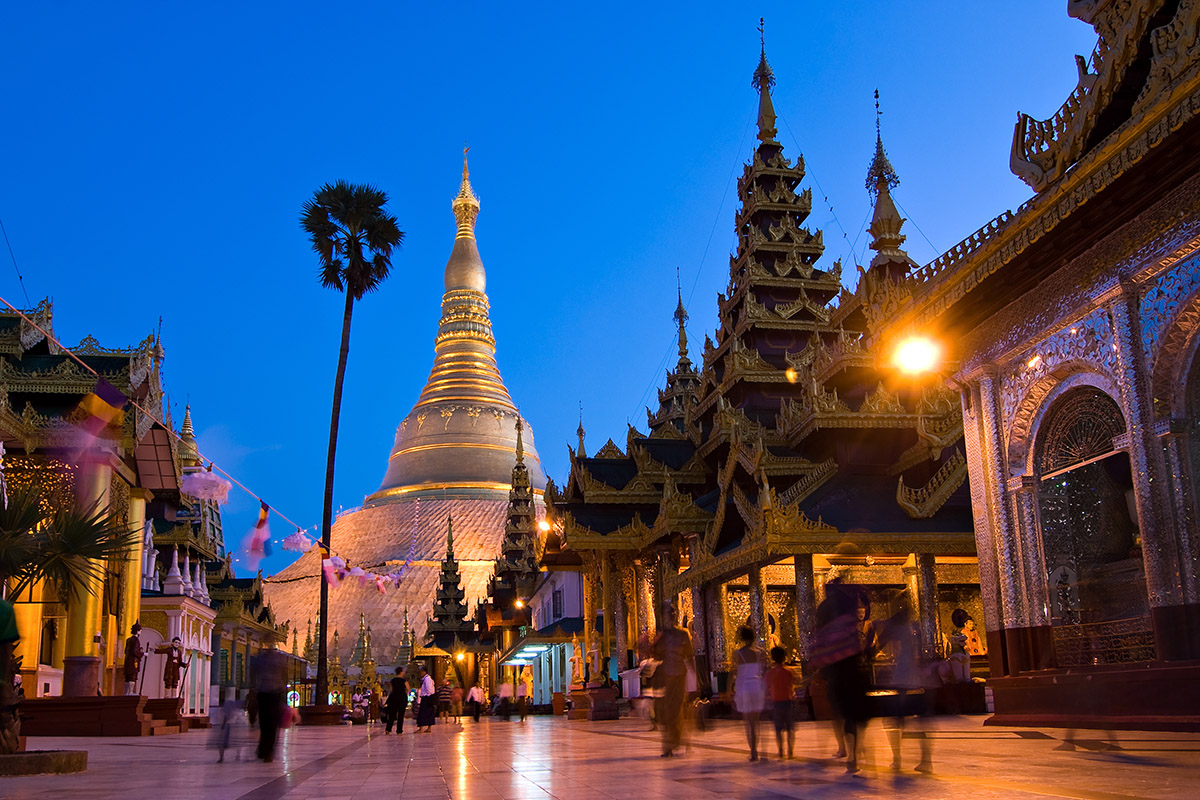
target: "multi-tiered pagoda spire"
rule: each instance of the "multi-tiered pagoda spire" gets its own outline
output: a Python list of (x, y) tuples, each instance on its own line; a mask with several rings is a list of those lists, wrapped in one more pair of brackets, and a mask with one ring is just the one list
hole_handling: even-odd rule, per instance
[(867, 173), (866, 187), (875, 199), (874, 211), (869, 229), (872, 239), (870, 247), (877, 252), (869, 267), (875, 269), (890, 264), (895, 264), (888, 271), (890, 277), (897, 278), (915, 264), (905, 251), (899, 248), (906, 238), (900, 231), (905, 221), (900, 215), (891, 196), (891, 191), (899, 182), (899, 178), (887, 156), (882, 142), (879, 105), (879, 94), (877, 89), (875, 93), (877, 139), (875, 152)]
[(453, 517), (447, 517), (447, 543), (446, 556), (442, 562), (440, 584), (433, 607), (433, 614), (426, 627), (426, 636), (428, 640), (440, 645), (443, 638), (461, 638), (471, 635), (474, 629), (473, 623), (467, 619), (468, 610), (453, 547)]
[(656, 413), (647, 410), (649, 428), (652, 436), (668, 434), (665, 428), (669, 427), (681, 435), (686, 432), (687, 415), (697, 402), (700, 379), (689, 357), (686, 326), (689, 317), (682, 300), (681, 287), (677, 287), (678, 301), (674, 316), (677, 327), (678, 359), (675, 369), (667, 372), (666, 386), (658, 391), (659, 407)]
[(519, 417), (516, 423), (516, 461), (513, 467), (506, 523), (501, 555), (495, 562), (491, 591), (493, 601), (503, 606), (517, 599), (525, 599), (532, 594), (539, 572), (534, 529), (535, 512), (528, 469), (524, 461), (522, 430), (522, 424)]

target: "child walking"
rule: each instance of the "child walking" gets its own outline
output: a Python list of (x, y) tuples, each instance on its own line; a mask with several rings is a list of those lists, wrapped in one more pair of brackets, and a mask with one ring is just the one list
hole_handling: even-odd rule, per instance
[(793, 673), (783, 664), (786, 653), (784, 647), (776, 646), (769, 651), (774, 666), (766, 674), (767, 693), (772, 705), (773, 718), (779, 758), (784, 758), (783, 742), (785, 732), (787, 740), (787, 758), (792, 758), (794, 751), (794, 731), (792, 715), (793, 681)]
[(750, 753), (749, 761), (758, 761), (757, 740), (759, 718), (765, 701), (762, 668), (760, 653), (754, 646), (755, 633), (749, 626), (741, 626), (738, 631), (738, 638), (742, 646), (734, 652), (734, 662), (736, 666), (734, 688), (735, 709), (743, 716)]

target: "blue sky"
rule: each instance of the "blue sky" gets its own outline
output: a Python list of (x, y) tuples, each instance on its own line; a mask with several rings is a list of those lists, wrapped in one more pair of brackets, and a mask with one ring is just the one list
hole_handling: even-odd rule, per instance
[[(302, 526), (319, 524), (330, 400), (341, 316), (341, 296), (319, 287), (313, 256), (297, 223), (300, 205), (321, 183), (341, 178), (383, 187), (407, 238), (386, 286), (356, 307), (339, 448), (335, 506), (354, 507), (379, 485), (396, 426), (414, 403), (431, 365), (444, 268), (455, 230), (449, 202), (457, 191), (464, 139), (471, 147), (472, 182), (483, 204), (476, 232), (487, 273), (501, 372), (532, 428), (547, 473), (561, 484), (582, 400), (590, 450), (625, 436), (627, 421), (645, 430), (645, 408), (672, 357), (676, 268), (681, 275), (694, 355), (716, 323), (715, 294), (726, 286), (736, 198), (733, 175), (751, 152), (756, 97), (749, 80), (758, 60), (758, 17), (767, 17), (766, 50), (778, 81), (774, 96), (785, 152), (805, 155), (815, 206), (808, 225), (825, 230), (825, 264), (842, 257), (848, 282), (867, 242), (862, 229), (870, 209), (863, 178), (874, 147), (873, 89), (882, 93), (884, 143), (902, 181), (897, 191), (912, 257), (925, 263), (1031, 193), (1007, 168), (1016, 111), (1049, 118), (1076, 84), (1074, 53), (1089, 54), (1096, 41), (1091, 27), (1066, 16), (1064, 2), (1001, 3), (860, 2), (596, 4), (360, 3), (350, 7), (295, 2), (235, 4), (10, 3), (0, 15), (0, 210), (31, 302), (54, 297), (56, 331), (69, 346), (90, 333), (107, 346), (134, 345), (163, 322), (166, 384), (177, 423), (190, 400), (202, 451)], [(224, 514), (228, 542), (239, 542), (255, 521), (257, 503), (235, 490)], [(25, 299), (6, 251), (0, 249), (0, 294), (20, 306)], [(266, 563), (271, 572), (288, 562), (282, 552)]]

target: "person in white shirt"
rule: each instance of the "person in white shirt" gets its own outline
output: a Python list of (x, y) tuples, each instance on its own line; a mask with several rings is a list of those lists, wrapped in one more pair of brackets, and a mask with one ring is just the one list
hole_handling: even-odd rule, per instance
[(421, 679), (418, 691), (417, 732), (430, 732), (435, 720), (437, 711), (437, 701), (436, 688), (433, 678), (429, 675), (426, 667), (422, 666), (420, 670)]
[(469, 691), (467, 696), (468, 708), (475, 722), (479, 722), (481, 707), (484, 701), (484, 696), (481, 687), (476, 683)]

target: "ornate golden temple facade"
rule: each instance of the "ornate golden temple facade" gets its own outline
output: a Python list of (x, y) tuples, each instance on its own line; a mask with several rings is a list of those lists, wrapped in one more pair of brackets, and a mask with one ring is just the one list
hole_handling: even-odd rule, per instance
[(841, 262), (823, 262), (823, 233), (806, 228), (812, 193), (799, 187), (805, 175), (803, 157), (790, 160), (777, 140), (771, 89), (775, 80), (764, 51), (752, 82), (759, 95), (758, 143), (738, 180), (737, 243), (726, 291), (719, 295), (716, 338), (706, 337), (699, 369), (688, 357), (683, 300), (676, 309), (680, 355), (643, 433), (630, 426), (623, 449), (611, 440), (589, 457), (581, 433), (565, 486), (547, 489), (547, 506), (565, 545), (583, 559), (585, 646), (600, 648), (612, 674), (627, 669), (634, 642), (653, 633), (660, 604), (673, 600), (692, 629), (701, 680), (720, 687), (729, 670), (735, 627), (750, 623), (763, 646), (780, 644), (803, 666), (824, 584), (836, 576), (869, 596), (875, 617), (887, 616), (910, 594), (927, 655), (940, 652), (953, 609), (964, 607), (982, 621), (960, 410), (954, 393), (903, 379), (881, 361), (870, 344), (877, 321), (867, 311), (877, 296), (891, 292), (916, 266), (902, 249), (901, 219), (889, 194), (897, 179), (879, 140), (867, 181), (876, 203), (870, 231), (876, 256), (861, 272), (856, 292), (843, 289)]
[(931, 264), (912, 272), (868, 307), (876, 326), (872, 345), (885, 352), (918, 335), (939, 339), (946, 349), (946, 370), (960, 394), (997, 716), (1005, 724), (1103, 721), (1104, 727), (1195, 726), (1200, 715), (1196, 660), (1200, 658), (1200, 534), (1197, 529), (1200, 378), (1200, 6), (1195, 1), (1069, 2), (1069, 13), (1095, 28), (1098, 43), (1090, 58), (1079, 57), (1079, 84), (1052, 118), (1042, 121), (1020, 114), (1013, 138), (1010, 166), (1037, 193), (1014, 212), (1004, 213)]
[[(432, 370), (416, 404), (400, 423), (381, 487), (365, 498), (363, 507), (340, 515), (333, 526), (332, 549), (350, 565), (380, 571), (406, 570), (399, 586), (385, 594), (351, 579), (330, 592), (330, 630), (353, 632), (363, 611), (372, 625), (375, 655), (381, 664), (393, 664), (404, 637), (406, 613), (411, 616), (413, 642), (422, 643), (439, 582), (446, 545), (446, 522), (452, 516), (456, 555), (468, 607), (487, 597), (489, 576), (504, 536), (513, 464), (521, 445), (535, 501), (539, 507), (546, 482), (528, 422), (521, 418), (499, 372), (486, 287), (486, 275), (475, 237), (475, 223), (481, 206), (470, 183), (465, 156), (462, 182), (452, 205), (457, 231), (445, 270), (445, 286)], [(320, 558), (315, 548), (266, 583), (267, 596), (283, 619), (315, 619)], [(518, 445), (517, 424), (523, 424), (524, 444)]]

